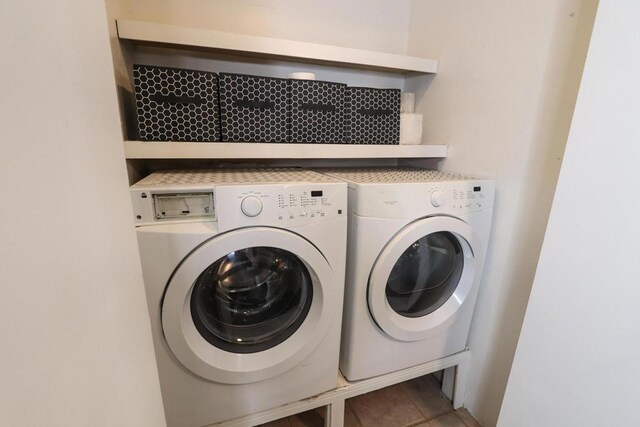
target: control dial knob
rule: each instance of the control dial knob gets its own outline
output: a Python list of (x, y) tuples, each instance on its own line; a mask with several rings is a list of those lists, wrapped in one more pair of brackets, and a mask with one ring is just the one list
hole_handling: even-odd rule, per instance
[(241, 205), (241, 209), (244, 214), (249, 217), (254, 217), (260, 214), (263, 208), (262, 201), (258, 197), (254, 196), (247, 196), (242, 200)]
[(445, 201), (445, 194), (440, 190), (433, 190), (435, 191), (431, 192), (430, 199), (432, 206), (437, 207), (441, 206)]

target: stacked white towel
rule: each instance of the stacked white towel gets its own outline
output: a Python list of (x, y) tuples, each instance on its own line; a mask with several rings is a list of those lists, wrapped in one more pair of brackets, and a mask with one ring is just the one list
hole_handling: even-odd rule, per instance
[(415, 94), (410, 92), (402, 92), (401, 97), (400, 134), (400, 145), (419, 145), (422, 141), (422, 128), (423, 114), (414, 114), (415, 104)]

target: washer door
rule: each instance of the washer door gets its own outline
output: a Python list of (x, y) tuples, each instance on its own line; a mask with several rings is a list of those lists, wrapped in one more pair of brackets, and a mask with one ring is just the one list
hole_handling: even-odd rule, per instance
[(393, 237), (381, 252), (371, 272), (368, 288), (368, 302), (372, 317), (381, 329), (393, 338), (404, 341), (415, 341), (424, 339), (436, 332), (438, 327), (447, 323), (469, 296), (474, 280), (476, 265), (474, 254), (475, 240), (471, 229), (465, 222), (449, 217), (440, 216), (426, 218), (409, 224)]
[(232, 384), (250, 383), (273, 377), (295, 366), (311, 353), (323, 337), (334, 317), (340, 315), (338, 291), (334, 275), (327, 261), (317, 248), (299, 235), (281, 229), (256, 227), (236, 230), (210, 239), (187, 256), (175, 271), (167, 286), (162, 307), (162, 322), (165, 338), (172, 352), (187, 369), (204, 378), (217, 382)]

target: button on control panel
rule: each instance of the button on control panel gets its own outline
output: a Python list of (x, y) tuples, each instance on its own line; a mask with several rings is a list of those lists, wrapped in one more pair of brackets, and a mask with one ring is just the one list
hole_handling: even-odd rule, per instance
[(435, 190), (431, 192), (430, 199), (432, 206), (437, 207), (438, 207), (444, 204), (446, 198), (444, 192), (440, 190)]
[(249, 217), (254, 217), (260, 214), (263, 208), (263, 204), (259, 197), (251, 195), (253, 196), (248, 196), (243, 199), (241, 203), (241, 209), (244, 214)]

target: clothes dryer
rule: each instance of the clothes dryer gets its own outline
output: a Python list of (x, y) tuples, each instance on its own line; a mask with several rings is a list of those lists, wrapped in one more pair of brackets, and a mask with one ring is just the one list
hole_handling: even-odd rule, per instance
[(483, 268), (491, 224), (495, 182), (464, 177), (460, 175), (414, 168), (370, 168), (366, 169), (323, 169), (323, 173), (347, 181), (349, 185), (349, 231), (346, 286), (340, 362), (340, 369), (348, 380), (358, 380), (391, 372), (441, 358), (465, 349)]
[(130, 188), (162, 393), (168, 426), (200, 426), (233, 418), (309, 397), (336, 387), (343, 294), (346, 241), (347, 185), (334, 178), (309, 171), (293, 169), (263, 170), (241, 170), (174, 171), (153, 173)]

